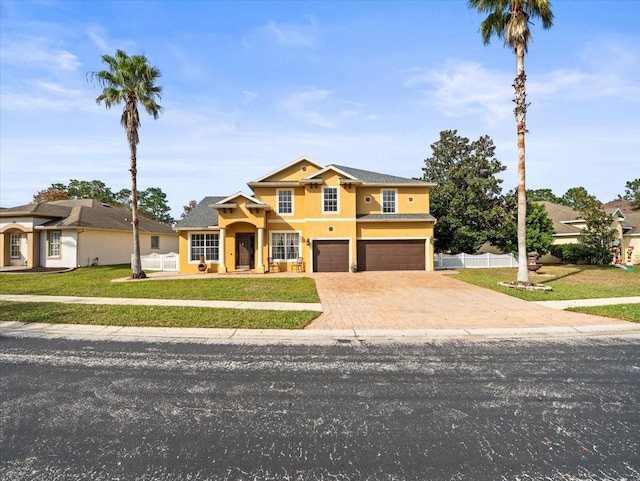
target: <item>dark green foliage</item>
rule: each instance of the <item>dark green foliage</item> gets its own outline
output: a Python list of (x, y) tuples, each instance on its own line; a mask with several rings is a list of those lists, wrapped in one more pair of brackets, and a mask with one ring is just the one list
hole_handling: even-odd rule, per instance
[(582, 210), (581, 214), (587, 225), (584, 231), (583, 238), (583, 243), (588, 246), (594, 249), (595, 254), (592, 263), (606, 265), (612, 262), (613, 258), (612, 245), (613, 238), (612, 223), (612, 217), (604, 211), (601, 204), (595, 197), (591, 197)]
[[(68, 185), (60, 183), (52, 184), (48, 189), (38, 192), (34, 197), (34, 202), (45, 202), (53, 200), (70, 199), (93, 199), (105, 203), (131, 209), (131, 189), (122, 189), (115, 193), (100, 180), (82, 181), (71, 179)], [(166, 195), (160, 188), (152, 187), (138, 193), (139, 212), (144, 216), (159, 222), (168, 223), (172, 221)]]
[(149, 188), (139, 193), (139, 199), (138, 197), (140, 213), (146, 217), (153, 219), (159, 222), (168, 223), (173, 220), (169, 214), (170, 209), (167, 204), (166, 194), (159, 188)]
[(562, 198), (558, 197), (553, 193), (551, 189), (548, 188), (529, 190), (526, 191), (527, 202), (534, 202), (545, 201), (558, 204), (562, 204)]
[(550, 253), (564, 262), (575, 264), (596, 264), (597, 253), (595, 248), (581, 243), (575, 244), (564, 244), (552, 245), (550, 249)]
[(477, 251), (483, 243), (495, 237), (497, 227), (504, 216), (501, 197), (501, 181), (495, 176), (506, 169), (495, 157), (495, 146), (489, 136), (484, 136), (475, 141), (459, 136), (455, 129), (440, 132), (440, 139), (431, 145), (432, 156), (425, 160), (423, 179), (439, 184), (431, 192), (431, 212), (437, 219), (435, 230), (435, 252), (463, 253)]
[(640, 178), (632, 180), (626, 183), (625, 194), (622, 198), (630, 201), (632, 209), (635, 210), (640, 210)]
[[(542, 204), (527, 201), (526, 236), (527, 240), (526, 245), (527, 252), (536, 251), (541, 256), (549, 252), (549, 249), (553, 241), (553, 236), (555, 232), (553, 225), (553, 221), (549, 218), (546, 210)], [(493, 243), (502, 251), (506, 253), (517, 253), (517, 233), (516, 229), (517, 207), (517, 196), (515, 191), (511, 191), (504, 196), (505, 217), (497, 228), (498, 234)]]
[(577, 211), (582, 211), (590, 205), (595, 198), (595, 197), (588, 193), (588, 191), (583, 187), (574, 187), (569, 189), (562, 197), (560, 203), (570, 207)]

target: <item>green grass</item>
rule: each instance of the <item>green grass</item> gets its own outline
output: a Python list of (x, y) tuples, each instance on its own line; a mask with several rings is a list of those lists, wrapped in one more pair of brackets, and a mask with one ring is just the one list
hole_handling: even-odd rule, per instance
[(600, 316), (625, 320), (640, 323), (640, 304), (621, 304), (617, 305), (570, 308), (570, 311), (578, 312)]
[(563, 265), (561, 266), (545, 266), (539, 271), (539, 275), (531, 277), (532, 282), (552, 286), (553, 291), (529, 291), (505, 288), (497, 284), (502, 281), (515, 281), (518, 269), (505, 268), (501, 269), (463, 269), (454, 277), (466, 282), (530, 301), (623, 297), (632, 296), (640, 296), (640, 268), (636, 267), (631, 273), (612, 266), (589, 266)]
[(242, 310), (238, 309), (216, 309), (192, 307), (138, 306), (125, 305), (88, 305), (53, 303), (0, 302), (0, 320), (4, 321), (96, 325), (156, 327), (242, 328), (259, 329), (300, 329), (319, 316), (321, 312), (307, 311)]
[(33, 274), (0, 274), (0, 294), (50, 295), (93, 297), (110, 297), (209, 300), (258, 301), (317, 303), (319, 299), (313, 279), (306, 277), (267, 277), (263, 278), (249, 277), (202, 278), (190, 279), (132, 281), (130, 282), (110, 282), (113, 279), (130, 277), (130, 269), (128, 265), (88, 267), (65, 273)]

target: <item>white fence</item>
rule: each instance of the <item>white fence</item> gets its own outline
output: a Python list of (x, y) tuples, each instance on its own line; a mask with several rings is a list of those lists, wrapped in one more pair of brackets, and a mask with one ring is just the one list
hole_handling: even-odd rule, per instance
[[(179, 271), (179, 255), (175, 253), (163, 254), (158, 254), (155, 253), (141, 257), (142, 270), (171, 271)], [(132, 264), (133, 262), (133, 254), (132, 256)]]
[(511, 254), (493, 254), (489, 253), (476, 255), (462, 253), (457, 255), (435, 254), (434, 259), (436, 269), (450, 269), (473, 268), (488, 268), (511, 267), (518, 267), (518, 260)]

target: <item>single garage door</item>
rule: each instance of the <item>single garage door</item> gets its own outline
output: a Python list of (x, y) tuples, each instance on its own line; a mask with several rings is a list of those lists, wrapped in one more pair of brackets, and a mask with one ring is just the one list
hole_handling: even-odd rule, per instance
[(357, 245), (358, 249), (358, 270), (378, 271), (393, 270), (425, 270), (425, 240), (360, 240)]
[(314, 243), (314, 272), (349, 272), (349, 240), (316, 240)]

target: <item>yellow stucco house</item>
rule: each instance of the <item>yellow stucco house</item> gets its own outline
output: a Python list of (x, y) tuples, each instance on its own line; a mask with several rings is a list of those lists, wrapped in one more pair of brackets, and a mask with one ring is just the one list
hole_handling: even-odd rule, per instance
[(429, 212), (429, 190), (436, 184), (337, 165), (323, 165), (303, 157), (249, 183), (252, 195), (240, 192), (227, 197), (206, 197), (174, 227), (179, 235), (180, 271), (184, 273), (252, 270), (259, 273), (292, 271), (305, 272), (346, 272), (353, 270), (433, 270), (433, 233), (436, 220)]

